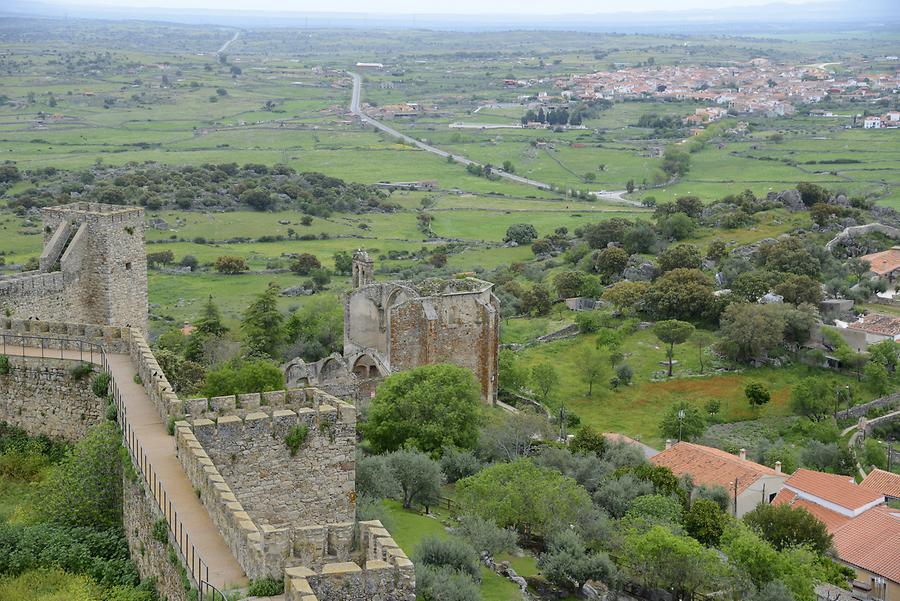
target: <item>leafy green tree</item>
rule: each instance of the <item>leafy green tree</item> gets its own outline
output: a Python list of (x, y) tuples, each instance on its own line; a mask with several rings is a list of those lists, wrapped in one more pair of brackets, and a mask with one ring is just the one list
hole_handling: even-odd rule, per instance
[(572, 270), (560, 272), (553, 277), (553, 284), (560, 298), (570, 298), (580, 296), (588, 275), (581, 271)]
[(695, 329), (693, 325), (684, 321), (674, 320), (666, 320), (655, 323), (653, 327), (653, 334), (662, 342), (668, 345), (666, 353), (668, 361), (668, 375), (670, 378), (673, 374), (674, 345), (683, 343), (694, 333)]
[(634, 225), (626, 230), (624, 235), (623, 242), (626, 251), (631, 254), (644, 253), (650, 253), (656, 245), (658, 237), (655, 228), (650, 224), (644, 221), (637, 221)]
[(898, 362), (898, 357), (900, 357), (900, 345), (892, 339), (887, 339), (872, 345), (868, 349), (871, 362), (879, 363), (885, 367), (889, 373), (893, 374), (897, 368)]
[(624, 574), (631, 580), (651, 589), (665, 589), (671, 591), (676, 599), (692, 599), (697, 593), (716, 591), (724, 571), (721, 561), (714, 550), (708, 549), (692, 538), (674, 534), (667, 527), (656, 525), (645, 532), (635, 531), (626, 534), (619, 562)]
[(352, 257), (347, 251), (339, 251), (333, 254), (334, 268), (335, 274), (350, 274), (352, 270)]
[(594, 382), (598, 380), (606, 370), (600, 352), (595, 349), (587, 347), (584, 351), (577, 365), (581, 378), (588, 387), (587, 396), (591, 397)]
[(701, 411), (686, 401), (681, 401), (670, 406), (660, 423), (659, 429), (664, 438), (682, 440), (694, 440), (698, 438), (706, 431), (706, 421)]
[(726, 256), (726, 243), (720, 238), (714, 238), (707, 247), (706, 258), (714, 261), (718, 261)]
[(263, 188), (258, 187), (246, 190), (240, 195), (240, 201), (248, 205), (258, 211), (266, 211), (274, 207), (275, 201), (271, 194)]
[(513, 351), (509, 349), (501, 349), (499, 353), (498, 364), (498, 377), (500, 390), (509, 394), (519, 394), (528, 381), (528, 372), (526, 368), (521, 365)]
[(227, 396), (239, 394), (258, 393), (284, 389), (284, 375), (279, 365), (264, 359), (257, 359), (241, 362), (229, 363), (207, 372), (203, 389), (203, 394), (208, 397)]
[(60, 463), (54, 467), (40, 485), (31, 502), (31, 516), (35, 521), (52, 523), (73, 527), (88, 526), (101, 529), (122, 526), (122, 471), (121, 436), (114, 424), (107, 422), (91, 428)]
[(662, 236), (667, 239), (679, 240), (683, 240), (690, 237), (696, 229), (696, 225), (695, 221), (685, 214), (680, 212), (677, 212), (659, 221), (659, 226)]
[(833, 400), (834, 394), (828, 382), (820, 378), (808, 377), (799, 381), (792, 389), (790, 399), (790, 408), (795, 414), (804, 416), (814, 421), (819, 421), (829, 416), (833, 407)]
[(771, 395), (770, 391), (766, 386), (759, 382), (749, 382), (744, 389), (745, 396), (752, 407), (759, 407), (768, 403), (771, 399)]
[(217, 272), (229, 275), (234, 275), (250, 269), (246, 262), (242, 257), (232, 256), (226, 256), (219, 256), (214, 263), (214, 267)]
[(616, 310), (620, 314), (632, 314), (637, 310), (650, 287), (649, 283), (643, 282), (620, 281), (614, 284), (605, 290), (602, 296), (603, 300), (612, 303)]
[(612, 518), (620, 518), (624, 516), (634, 499), (646, 495), (654, 494), (654, 485), (650, 482), (639, 479), (634, 474), (626, 472), (602, 481), (593, 495), (594, 502), (605, 510)]
[(829, 196), (829, 191), (820, 185), (808, 182), (802, 182), (798, 184), (796, 189), (800, 192), (802, 202), (808, 207), (810, 207), (816, 204), (828, 202)]
[(581, 427), (574, 436), (570, 444), (570, 448), (573, 453), (580, 453), (602, 457), (607, 447), (607, 442), (604, 435), (588, 425)]
[(672, 146), (668, 146), (665, 151), (663, 156), (662, 169), (671, 176), (683, 176), (690, 170), (690, 155), (687, 153)]
[(358, 459), (356, 467), (355, 489), (359, 495), (375, 499), (394, 498), (400, 496), (400, 484), (388, 463), (386, 455), (371, 455)]
[(308, 253), (302, 253), (296, 257), (291, 264), (290, 269), (299, 275), (305, 276), (309, 275), (313, 270), (321, 268), (321, 264), (317, 257)]
[(779, 551), (790, 547), (805, 545), (820, 555), (824, 555), (830, 552), (832, 548), (832, 537), (828, 532), (826, 525), (815, 517), (802, 507), (793, 507), (787, 504), (774, 505), (761, 503), (752, 511), (746, 514), (743, 518), (744, 522), (760, 536)]
[(520, 458), (531, 456), (540, 445), (542, 440), (550, 435), (550, 425), (545, 416), (526, 408), (514, 414), (505, 414), (496, 416), (483, 427), (479, 436), (479, 455), (486, 460), (501, 461), (513, 461)]
[(535, 284), (523, 294), (522, 301), (522, 308), (523, 312), (529, 315), (537, 317), (548, 315), (552, 307), (552, 300), (549, 291), (542, 283)]
[(701, 499), (694, 500), (685, 517), (685, 529), (688, 534), (706, 546), (713, 547), (718, 545), (726, 526), (729, 522), (729, 516), (725, 514), (717, 503), (709, 499)]
[(782, 296), (786, 302), (796, 304), (807, 303), (816, 306), (822, 301), (823, 297), (822, 288), (818, 281), (811, 277), (806, 275), (792, 275), (787, 277), (784, 281), (776, 285), (774, 289), (775, 293)]
[(519, 245), (524, 245), (529, 244), (538, 237), (537, 232), (533, 225), (525, 223), (516, 224), (510, 225), (507, 230), (504, 238), (504, 242), (514, 242)]
[(209, 295), (207, 301), (204, 306), (202, 315), (195, 325), (195, 332), (212, 336), (223, 336), (229, 329), (223, 325), (221, 314), (216, 304), (214, 303), (212, 295)]
[(719, 348), (728, 357), (737, 361), (748, 361), (762, 357), (783, 344), (786, 322), (782, 308), (776, 305), (764, 305), (744, 303), (733, 303), (726, 308), (721, 317), (720, 324), (721, 341)]
[(529, 459), (519, 459), (511, 463), (499, 463), (486, 468), (475, 475), (457, 482), (457, 497), (463, 513), (476, 515), (493, 520), (499, 527), (513, 527), (522, 532), (531, 531), (538, 535), (548, 534), (558, 528), (578, 522), (580, 516), (591, 509), (591, 501), (585, 489), (577, 484), (575, 480), (564, 476), (554, 469), (538, 467)]
[(883, 470), (887, 470), (887, 454), (881, 443), (877, 439), (869, 438), (864, 441), (861, 460), (864, 465), (869, 466), (874, 466)]
[(369, 416), (362, 430), (376, 452), (390, 451), (409, 446), (430, 454), (438, 454), (444, 446), (450, 445), (460, 448), (472, 448), (476, 444), (480, 397), (478, 386), (471, 371), (450, 364), (434, 364), (392, 374), (380, 385), (372, 402)]
[(668, 248), (661, 253), (658, 258), (660, 270), (664, 272), (670, 271), (677, 268), (698, 269), (701, 265), (702, 260), (699, 249), (695, 245), (681, 243)]
[(531, 378), (531, 382), (539, 396), (542, 402), (546, 403), (552, 393), (559, 386), (559, 375), (551, 363), (542, 363), (532, 367)]
[(709, 277), (699, 270), (678, 268), (665, 273), (655, 280), (643, 297), (645, 307), (658, 319), (698, 319), (708, 315), (714, 307), (715, 301), (713, 285)]
[(888, 372), (884, 365), (878, 362), (870, 361), (865, 365), (864, 374), (866, 384), (873, 393), (879, 396), (887, 394), (891, 389), (890, 377)]
[(789, 273), (817, 278), (821, 270), (821, 261), (807, 249), (798, 237), (788, 237), (767, 245), (762, 246), (759, 251), (760, 256), (764, 261), (765, 268), (770, 271)]
[(284, 327), (288, 347), (285, 355), (290, 358), (299, 356), (306, 361), (314, 361), (341, 350), (343, 345), (343, 308), (336, 298), (323, 295), (315, 295), (307, 300), (304, 305), (291, 314)]
[(284, 317), (279, 310), (277, 304), (277, 299), (280, 289), (276, 284), (270, 284), (265, 291), (258, 295), (245, 311), (241, 325), (244, 336), (244, 341), (247, 354), (275, 358), (282, 346), (284, 338), (284, 333), (282, 328)]
[(414, 503), (428, 507), (439, 502), (441, 495), (442, 476), (439, 464), (427, 455), (417, 450), (401, 449), (386, 455), (386, 462), (401, 490), (401, 499), (403, 507), (407, 509), (411, 508)]
[(607, 248), (610, 242), (619, 243), (623, 242), (625, 233), (634, 223), (624, 218), (612, 218), (602, 221), (584, 226), (582, 230), (582, 237), (591, 249), (603, 249)]
[(784, 275), (765, 270), (752, 270), (741, 273), (731, 282), (730, 287), (732, 293), (738, 297), (751, 303), (756, 303), (759, 298), (763, 296), (771, 290), (784, 279)]
[(475, 515), (464, 515), (459, 518), (459, 527), (454, 532), (470, 543), (476, 551), (496, 556), (502, 553), (510, 553), (516, 551), (518, 536), (514, 530), (507, 528), (500, 528), (491, 520), (485, 519)]
[(591, 260), (593, 271), (601, 275), (605, 282), (611, 278), (620, 275), (628, 264), (628, 253), (624, 250), (618, 247), (610, 247), (596, 251), (592, 256)]
[(671, 496), (652, 494), (635, 498), (628, 509), (623, 519), (626, 527), (635, 526), (642, 526), (647, 527), (657, 524), (661, 525), (680, 526), (683, 519), (683, 508), (679, 500)]

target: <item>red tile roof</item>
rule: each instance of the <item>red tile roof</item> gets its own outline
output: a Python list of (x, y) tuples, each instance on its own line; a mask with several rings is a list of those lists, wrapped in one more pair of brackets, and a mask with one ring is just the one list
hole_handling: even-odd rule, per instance
[(840, 559), (845, 562), (879, 575), (900, 584), (900, 510), (892, 509), (885, 505), (881, 505), (865, 512), (849, 521), (834, 533), (834, 545)]
[(800, 498), (796, 493), (783, 487), (772, 501), (773, 505), (787, 504), (793, 507), (801, 507), (807, 511), (826, 525), (828, 532), (833, 534), (836, 530), (848, 522), (851, 518), (826, 508), (820, 505), (808, 500)]
[(873, 490), (888, 497), (900, 498), (900, 475), (882, 470), (876, 468), (865, 477), (860, 484), (861, 487)]
[(870, 489), (863, 488), (855, 484), (852, 477), (848, 476), (823, 473), (800, 468), (785, 483), (785, 487), (803, 492), (851, 511), (856, 511), (868, 504), (878, 501), (884, 502), (883, 495)]
[(885, 251), (861, 256), (861, 260), (868, 262), (870, 265), (870, 270), (874, 273), (880, 275), (886, 275), (899, 268), (900, 268), (900, 247), (894, 247)]
[(900, 332), (900, 318), (886, 315), (876, 314), (868, 314), (861, 317), (858, 321), (848, 324), (848, 328), (859, 330), (866, 332), (887, 336), (897, 336)]
[(654, 464), (669, 467), (677, 477), (687, 473), (691, 475), (695, 484), (710, 486), (721, 486), (732, 491), (733, 483), (738, 478), (738, 494), (742, 493), (763, 476), (777, 476), (782, 475), (770, 468), (738, 457), (722, 450), (686, 442), (679, 442), (650, 459)]

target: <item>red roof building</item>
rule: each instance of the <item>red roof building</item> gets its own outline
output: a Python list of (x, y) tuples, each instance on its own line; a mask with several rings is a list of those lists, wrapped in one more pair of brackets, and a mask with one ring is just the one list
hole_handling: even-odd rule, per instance
[(895, 499), (900, 500), (900, 475), (882, 470), (876, 468), (865, 477), (860, 484), (860, 486), (877, 492), (884, 495), (888, 501)]
[(776, 470), (748, 460), (744, 451), (739, 457), (718, 449), (686, 442), (679, 442), (673, 445), (668, 444), (666, 449), (650, 459), (654, 464), (668, 467), (677, 476), (688, 474), (692, 477), (694, 484), (709, 487), (721, 487), (728, 491), (732, 499), (732, 511), (739, 517), (753, 510), (760, 502), (770, 503), (782, 487), (788, 476), (780, 471), (780, 464)]

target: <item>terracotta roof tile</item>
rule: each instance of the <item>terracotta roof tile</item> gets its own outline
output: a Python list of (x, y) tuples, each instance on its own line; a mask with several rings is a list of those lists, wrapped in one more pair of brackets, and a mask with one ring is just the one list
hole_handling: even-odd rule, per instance
[(870, 489), (860, 487), (854, 483), (852, 477), (818, 472), (800, 468), (785, 483), (786, 487), (803, 492), (851, 511), (856, 511), (869, 504), (877, 501), (884, 502), (883, 495)]
[(852, 519), (808, 500), (800, 498), (796, 493), (786, 488), (782, 488), (773, 500), (771, 504), (776, 505), (787, 504), (793, 507), (801, 507), (807, 511), (826, 525), (828, 532), (833, 534), (836, 530)]
[(686, 442), (679, 442), (650, 459), (654, 464), (669, 467), (677, 477), (687, 473), (691, 475), (695, 483), (707, 486), (721, 486), (730, 490), (735, 479), (738, 478), (738, 494), (742, 493), (763, 476), (773, 476), (782, 475), (770, 468), (738, 457), (722, 450)]
[(870, 270), (874, 273), (880, 275), (884, 275), (900, 268), (900, 247), (894, 247), (885, 251), (861, 256), (861, 260), (868, 262), (870, 265)]
[(860, 484), (861, 487), (873, 490), (886, 496), (900, 498), (900, 475), (882, 470), (876, 468), (865, 477)]
[(900, 332), (900, 318), (886, 315), (876, 314), (868, 314), (863, 316), (857, 321), (848, 324), (848, 328), (859, 330), (866, 332), (888, 336), (897, 336)]
[(881, 505), (865, 512), (849, 521), (834, 533), (834, 546), (841, 560), (887, 578), (896, 583), (900, 583), (900, 522), (900, 510), (892, 509), (885, 505)]

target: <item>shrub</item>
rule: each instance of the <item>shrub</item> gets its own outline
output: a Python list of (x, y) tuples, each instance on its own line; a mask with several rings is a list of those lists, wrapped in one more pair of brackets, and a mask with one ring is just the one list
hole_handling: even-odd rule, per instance
[(358, 494), (370, 498), (378, 499), (399, 497), (400, 485), (396, 477), (387, 463), (384, 455), (375, 455), (358, 459), (356, 466), (356, 489)]
[(6, 375), (11, 371), (9, 357), (5, 355), (0, 355), (0, 375)]
[(253, 596), (266, 597), (280, 595), (284, 594), (284, 583), (283, 579), (265, 578), (251, 581), (248, 590), (248, 595)]
[(92, 365), (88, 363), (80, 363), (76, 366), (70, 370), (70, 375), (73, 380), (78, 381), (83, 379), (92, 373), (93, 369)]
[(477, 555), (474, 549), (466, 542), (457, 538), (440, 539), (434, 536), (429, 536), (421, 541), (415, 552), (415, 561), (424, 565), (440, 568), (445, 567), (466, 575), (476, 582), (480, 582), (481, 572)]
[(542, 572), (549, 582), (570, 590), (577, 590), (588, 580), (596, 580), (612, 585), (617, 579), (617, 569), (606, 553), (592, 553), (588, 552), (582, 540), (573, 532), (569, 530), (562, 530), (552, 538), (548, 551), (539, 557), (539, 562)]
[(114, 402), (110, 401), (106, 407), (105, 413), (105, 417), (108, 421), (113, 422), (117, 422), (117, 408)]
[(416, 565), (416, 573), (417, 595), (424, 601), (481, 601), (481, 593), (477, 584), (470, 578), (451, 569), (445, 568), (438, 568), (426, 565)]
[(298, 424), (293, 426), (285, 437), (284, 441), (290, 452), (291, 456), (295, 456), (306, 439), (309, 431), (308, 427), (304, 424)]
[(163, 544), (168, 543), (169, 535), (168, 525), (165, 519), (158, 519), (153, 525), (151, 531), (151, 535), (153, 539)]
[(109, 392), (109, 386), (111, 379), (109, 372), (102, 372), (92, 381), (92, 390), (95, 395), (100, 398), (103, 398), (107, 396)]
[(0, 478), (7, 480), (22, 481), (29, 482), (37, 480), (42, 471), (46, 468), (49, 463), (47, 457), (40, 453), (33, 450), (17, 449), (9, 449), (0, 455)]
[(473, 515), (467, 515), (460, 518), (460, 526), (456, 529), (456, 533), (463, 538), (479, 553), (487, 553), (492, 556), (507, 552), (511, 552), (515, 550), (517, 542), (517, 535), (514, 530), (497, 526), (493, 521)]
[(441, 470), (447, 481), (451, 483), (475, 474), (481, 469), (482, 465), (472, 450), (463, 450), (452, 447), (444, 447), (440, 462)]

